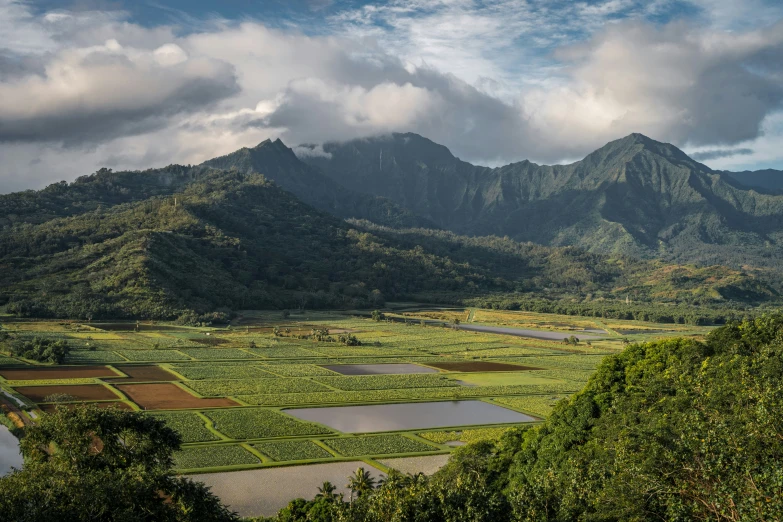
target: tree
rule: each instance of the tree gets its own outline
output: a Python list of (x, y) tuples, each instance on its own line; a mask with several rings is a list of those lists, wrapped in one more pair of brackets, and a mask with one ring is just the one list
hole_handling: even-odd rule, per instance
[(359, 497), (373, 490), (375, 486), (375, 481), (370, 472), (361, 467), (359, 467), (349, 479), (349, 481), (346, 486), (350, 489), (352, 502), (355, 494), (358, 498)]
[(378, 321), (378, 322), (382, 321), (385, 317), (385, 316), (381, 311), (376, 309), (372, 312), (371, 316), (374, 321)]
[(318, 493), (315, 498), (323, 498), (332, 499), (332, 500), (337, 498), (337, 494), (335, 492), (337, 489), (337, 487), (329, 481), (325, 481), (318, 489)]
[(177, 476), (172, 472), (173, 454), (180, 447), (181, 437), (162, 421), (138, 412), (123, 411), (114, 408), (100, 409), (94, 406), (79, 406), (71, 410), (59, 405), (53, 413), (43, 415), (37, 424), (29, 426), (21, 443), (21, 450), (25, 459), (25, 466), (0, 479), (0, 512), (4, 521), (28, 521), (55, 522), (67, 520), (121, 521), (208, 522), (234, 521), (239, 520), (202, 484)]
[(63, 340), (57, 340), (34, 337), (31, 341), (21, 341), (14, 344), (12, 348), (14, 354), (30, 360), (49, 363), (62, 364), (70, 352), (70, 347), (67, 341)]

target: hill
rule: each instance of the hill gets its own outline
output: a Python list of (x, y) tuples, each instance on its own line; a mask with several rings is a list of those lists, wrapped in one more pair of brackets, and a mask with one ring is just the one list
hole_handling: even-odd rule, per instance
[[(447, 232), (422, 229), (394, 229), (360, 221), (347, 222), (309, 206), (261, 175), (199, 167), (172, 166), (143, 172), (99, 172), (70, 184), (58, 184), (38, 192), (25, 192), (0, 197), (0, 206), (4, 211), (0, 227), (0, 304), (17, 315), (45, 317), (120, 317), (131, 318), (220, 317), (233, 309), (357, 307), (378, 307), (387, 299), (415, 299), (454, 303), (477, 297), (512, 295), (518, 300), (530, 294), (546, 295), (548, 299), (576, 299), (589, 314), (607, 302), (619, 303), (630, 294), (644, 313), (665, 303), (739, 307), (778, 299), (778, 291), (749, 272), (721, 267), (671, 266), (659, 262), (590, 253), (574, 248), (551, 248), (494, 237), (469, 238)], [(675, 313), (691, 316), (692, 308)]]
[(745, 187), (769, 191), (776, 193), (783, 192), (783, 171), (771, 169), (752, 171), (732, 172), (724, 171), (723, 173), (740, 184)]
[(693, 160), (676, 147), (635, 134), (610, 143), (574, 164), (546, 166), (524, 161), (496, 168), (474, 166), (453, 156), (448, 149), (416, 134), (406, 133), (323, 145), (323, 155), (302, 155), (302, 160), (316, 167), (337, 182), (364, 193), (385, 197), (448, 230), (470, 235), (497, 235), (553, 246), (577, 246), (592, 252), (662, 259), (670, 262), (764, 267), (780, 271), (778, 260), (783, 252), (783, 195), (764, 194), (742, 187), (736, 181)]
[(435, 228), (434, 223), (418, 216), (386, 198), (355, 192), (336, 182), (316, 169), (299, 160), (291, 149), (287, 147), (279, 139), (274, 141), (267, 140), (252, 148), (243, 148), (233, 153), (204, 162), (203, 166), (224, 170), (234, 170), (244, 173), (260, 173), (303, 201), (317, 208), (342, 218), (366, 219), (383, 225), (409, 227), (414, 226)]

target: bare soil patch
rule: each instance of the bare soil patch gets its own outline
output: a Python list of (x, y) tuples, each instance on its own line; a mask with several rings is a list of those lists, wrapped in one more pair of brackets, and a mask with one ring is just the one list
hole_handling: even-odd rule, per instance
[(0, 369), (0, 375), (6, 379), (11, 380), (33, 380), (56, 379), (90, 378), (97, 377), (116, 377), (118, 374), (106, 366), (60, 366), (56, 367), (17, 368), (9, 369)]
[(45, 398), (53, 394), (65, 394), (73, 397), (78, 400), (85, 401), (117, 400), (119, 397), (107, 387), (97, 384), (89, 384), (87, 385), (63, 385), (41, 386), (30, 386), (16, 387), (15, 391), (27, 397), (37, 403), (43, 402)]
[(175, 381), (180, 380), (178, 377), (162, 368), (154, 365), (147, 365), (143, 366), (117, 366), (118, 369), (130, 377), (111, 379), (111, 384), (120, 383), (132, 383), (156, 381)]
[(164, 384), (130, 384), (118, 385), (117, 388), (125, 394), (134, 402), (146, 410), (165, 409), (178, 409), (239, 406), (239, 404), (229, 398), (200, 398), (194, 396), (174, 384), (166, 383)]
[[(99, 408), (106, 408), (115, 407), (122, 410), (132, 410), (131, 406), (126, 403), (117, 401), (115, 402), (100, 402), (90, 403), (91, 406), (96, 406)], [(60, 404), (48, 403), (40, 406), (41, 410), (46, 413), (53, 413), (58, 405), (64, 406), (69, 410), (74, 408), (78, 405), (73, 403)]]
[(429, 366), (449, 371), (462, 372), (501, 372), (516, 371), (539, 370), (543, 368), (516, 365), (512, 364), (483, 361), (466, 361), (464, 362), (445, 362), (425, 363)]

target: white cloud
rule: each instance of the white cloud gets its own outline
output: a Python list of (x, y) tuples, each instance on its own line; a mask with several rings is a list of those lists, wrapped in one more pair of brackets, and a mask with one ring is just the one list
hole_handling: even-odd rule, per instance
[[(34, 16), (22, 3), (0, 0), (0, 152), (0, 193), (48, 181), (76, 177), (99, 167), (142, 168), (175, 162), (192, 164), (279, 135), (288, 145), (354, 138), (393, 131), (414, 131), (450, 147), (456, 155), (474, 162), (497, 164), (526, 158), (545, 163), (580, 157), (611, 140), (636, 131), (698, 151), (752, 149), (753, 155), (716, 158), (714, 165), (783, 161), (779, 145), (783, 129), (771, 115), (780, 110), (783, 92), (783, 23), (760, 29), (727, 32), (682, 22), (659, 27), (643, 22), (606, 22), (615, 14), (641, 9), (633, 0), (563, 4), (501, 0), (480, 11), (472, 0), (392, 2), (346, 13), (328, 22), (341, 36), (310, 36), (291, 30), (270, 29), (258, 23), (211, 23), (184, 37), (170, 27), (144, 28), (127, 21), (124, 13), (57, 11)], [(579, 24), (594, 36), (573, 44), (568, 32)], [(558, 48), (554, 55), (533, 54), (531, 49)], [(378, 29), (378, 19), (391, 29)]]

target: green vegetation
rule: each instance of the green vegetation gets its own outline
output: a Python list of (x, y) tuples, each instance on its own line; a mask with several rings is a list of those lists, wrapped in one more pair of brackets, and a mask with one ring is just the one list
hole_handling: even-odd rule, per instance
[(61, 364), (65, 361), (70, 351), (70, 346), (66, 341), (62, 340), (42, 339), (36, 337), (29, 341), (18, 341), (11, 344), (12, 353), (21, 357), (39, 362)]
[(312, 460), (333, 458), (333, 455), (323, 448), (312, 441), (304, 440), (293, 440), (289, 441), (264, 442), (253, 445), (255, 448), (276, 461), (289, 461)]
[(192, 380), (244, 379), (248, 379), (260, 377), (269, 377), (273, 375), (267, 371), (265, 367), (258, 365), (244, 363), (240, 365), (236, 364), (227, 365), (225, 364), (209, 364), (173, 365), (172, 369), (186, 378)]
[(192, 412), (166, 412), (164, 413), (153, 413), (152, 416), (166, 423), (166, 425), (177, 432), (184, 443), (202, 442), (220, 440), (218, 436), (209, 430), (206, 426), (203, 418), (196, 413)]
[(495, 428), (488, 428), (470, 429), (459, 431), (450, 431), (428, 432), (418, 433), (419, 436), (426, 439), (440, 444), (444, 444), (448, 442), (454, 442), (473, 443), (486, 440), (495, 441), (500, 439), (504, 433), (512, 428), (504, 427), (499, 427)]
[(458, 386), (458, 384), (441, 375), (433, 374), (413, 374), (409, 375), (378, 375), (354, 376), (315, 377), (314, 380), (332, 387), (347, 391), (377, 390), (392, 389), (445, 387)]
[[(43, 416), (37, 424), (27, 427), (20, 445), (25, 459), (24, 467), (0, 479), (0, 511), (3, 519), (10, 522), (25, 521), (48, 522), (92, 520), (146, 520), (186, 522), (238, 520), (204, 485), (174, 475), (172, 471), (173, 453), (180, 448), (179, 436), (159, 420), (137, 413), (91, 407), (78, 407), (72, 411), (61, 407), (52, 414)], [(102, 451), (95, 451), (97, 439)]]
[[(783, 512), (781, 427), (778, 413), (783, 407), (783, 315), (772, 315), (714, 330), (704, 341), (680, 338), (632, 345), (620, 353), (605, 358), (582, 391), (558, 403), (543, 425), (526, 430), (510, 429), (497, 440), (480, 441), (455, 451), (449, 463), (432, 477), (391, 474), (383, 484), (348, 502), (337, 500), (295, 501), (275, 520), (304, 520), (318, 512), (322, 520), (378, 521), (411, 520), (439, 522), (513, 520), (517, 521), (624, 520), (777, 520)], [(288, 516), (295, 506), (299, 519)], [(435, 434), (437, 441), (452, 436)]]
[(324, 441), (327, 445), (342, 455), (350, 457), (355, 457), (369, 455), (380, 455), (427, 452), (430, 451), (437, 451), (437, 448), (425, 444), (402, 435), (374, 435), (370, 436), (364, 436), (330, 439)]
[(248, 379), (236, 380), (218, 379), (206, 381), (197, 381), (189, 382), (188, 386), (200, 394), (206, 396), (216, 396), (245, 395), (275, 393), (287, 393), (320, 392), (331, 391), (326, 386), (305, 378), (293, 378), (284, 380), (276, 378), (259, 378), (257, 379)]
[(264, 409), (254, 408), (252, 409), (236, 409), (214, 410), (206, 411), (205, 415), (213, 421), (216, 429), (229, 437), (237, 439), (251, 439), (286, 436), (329, 434), (331, 430), (312, 423), (302, 422), (281, 413)]
[(174, 457), (175, 463), (177, 469), (200, 469), (216, 467), (222, 467), (257, 464), (260, 460), (255, 456), (240, 446), (236, 445), (216, 445), (214, 446), (194, 446), (186, 447), (176, 453)]
[[(71, 184), (56, 184), (42, 191), (0, 196), (0, 262), (14, 268), (0, 272), (0, 304), (11, 314), (28, 317), (176, 319), (183, 324), (226, 324), (234, 309), (355, 308), (379, 309), (388, 299), (397, 299), (536, 309), (553, 308), (567, 312), (618, 317), (647, 315), (648, 319), (716, 323), (750, 312), (749, 307), (779, 301), (778, 280), (766, 276), (767, 272), (717, 266), (676, 265), (627, 257), (637, 250), (595, 253), (572, 247), (538, 246), (502, 238), (457, 236), (450, 232), (422, 229), (389, 229), (363, 221), (347, 222), (314, 209), (260, 175), (251, 173), (261, 165), (253, 162), (254, 168), (232, 171), (176, 166), (145, 172), (100, 172)], [(778, 209), (779, 198), (769, 197), (754, 207), (753, 197), (744, 192), (732, 200), (747, 214), (750, 208)], [(588, 234), (578, 236), (586, 249), (612, 242)], [(350, 332), (337, 337), (348, 347), (364, 341)], [(309, 169), (288, 150), (290, 169)], [(736, 242), (725, 243), (735, 256), (741, 250)], [(573, 240), (563, 237), (546, 241), (566, 245)], [(547, 208), (560, 214), (563, 206), (546, 203)], [(631, 235), (639, 231), (636, 225), (628, 224)]]

